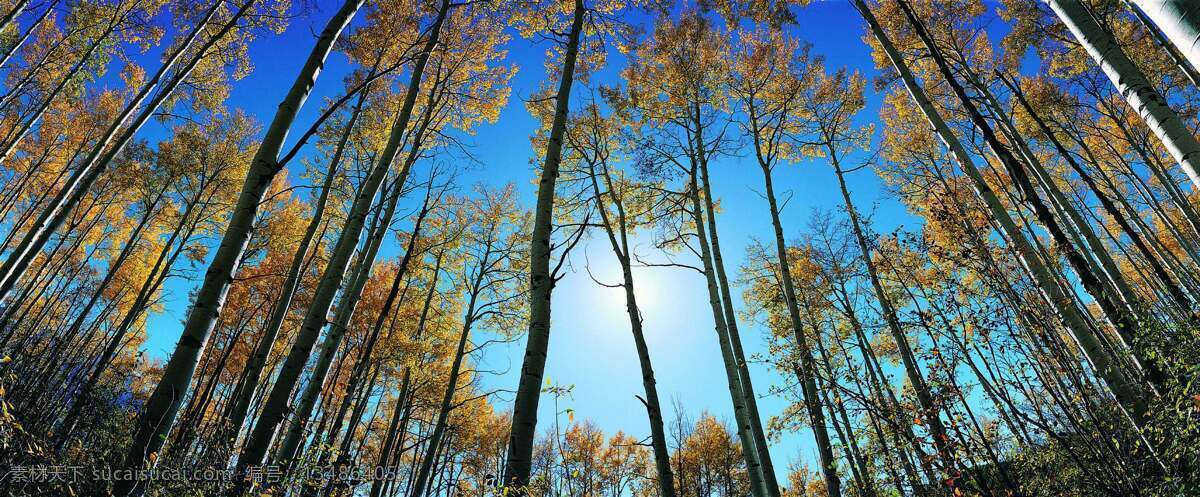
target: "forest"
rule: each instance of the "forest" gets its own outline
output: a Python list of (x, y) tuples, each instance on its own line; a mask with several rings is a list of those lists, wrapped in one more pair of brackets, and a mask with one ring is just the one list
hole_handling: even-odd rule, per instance
[(0, 496), (879, 497), (1190, 496), (1200, 490), (1200, 1), (1166, 0), (0, 0)]

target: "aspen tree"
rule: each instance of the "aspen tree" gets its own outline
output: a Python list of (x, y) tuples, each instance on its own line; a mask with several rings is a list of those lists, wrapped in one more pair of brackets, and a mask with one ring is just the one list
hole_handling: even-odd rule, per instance
[(790, 130), (799, 127), (793, 116), (803, 113), (799, 107), (804, 86), (813, 82), (804, 72), (812, 69), (803, 55), (793, 55), (798, 49), (797, 44), (775, 29), (765, 33), (749, 34), (743, 37), (744, 51), (737, 54), (730, 89), (740, 101), (747, 120), (740, 125), (750, 137), (755, 159), (763, 173), (766, 197), (773, 228), (779, 277), (799, 355), (800, 367), (796, 368), (804, 395), (805, 405), (815, 437), (826, 491), (832, 496), (841, 495), (840, 480), (816, 379), (816, 365), (798, 304), (772, 176), (775, 168), (780, 162), (790, 159), (793, 151), (786, 142)]
[[(449, 0), (442, 0), (412, 69), (402, 105), (389, 133), (387, 143), (374, 162), (355, 197), (345, 224), (342, 229), (298, 331), (297, 336), (264, 403), (263, 408), (238, 458), (237, 472), (244, 475), (250, 467), (263, 464), (269, 448), (282, 421), (294, 388), (318, 336), (328, 320), (327, 315), (335, 296), (339, 291), (374, 200), (402, 145), (411, 120), (423, 80), (424, 71), (441, 35), (441, 29), (452, 8)], [(243, 483), (235, 487), (234, 494), (247, 490)]]
[[(1096, 62), (1120, 93), (1151, 129), (1196, 187), (1200, 189), (1200, 176), (1197, 172), (1197, 163), (1200, 159), (1200, 144), (1165, 99), (1150, 83), (1141, 71), (1128, 57), (1111, 34), (1099, 25), (1081, 0), (1047, 0), (1050, 6), (1087, 52)], [(1194, 45), (1183, 50), (1195, 50)], [(1189, 54), (1189, 61), (1195, 54)]]
[(516, 491), (518, 495), (526, 495), (532, 468), (533, 446), (537, 422), (537, 414), (544, 374), (547, 350), (549, 345), (551, 301), (556, 275), (551, 272), (553, 218), (556, 188), (561, 161), (572, 87), (576, 76), (576, 66), (584, 33), (584, 20), (588, 12), (583, 0), (573, 0), (562, 58), (558, 87), (554, 97), (554, 110), (541, 168), (531, 238), (529, 272), (529, 320), (526, 349), (522, 363), (521, 374), (514, 403), (512, 423), (506, 460), (501, 485)]
[[(125, 461), (126, 468), (140, 468), (150, 455), (160, 451), (194, 375), (196, 364), (221, 311), (232, 280), (249, 240), (259, 206), (268, 187), (279, 170), (276, 163), (288, 131), (312, 88), (334, 43), (361, 5), (362, 1), (350, 0), (330, 19), (281, 105), (252, 161), (229, 224), (222, 235), (222, 240), (193, 303), (178, 344), (165, 366), (161, 380), (148, 401), (137, 424), (137, 432)], [(117, 489), (130, 494), (144, 492), (129, 481)]]
[(996, 196), (993, 190), (984, 180), (973, 160), (930, 101), (900, 54), (892, 44), (864, 0), (855, 0), (855, 6), (867, 22), (872, 35), (879, 43), (891, 64), (901, 77), (906, 89), (934, 130), (971, 181), (976, 193), (986, 204), (990, 215), (1001, 227), (1009, 242), (1015, 245), (1022, 265), (1037, 282), (1040, 291), (1061, 319), (1081, 350), (1125, 409), (1134, 425), (1140, 426), (1145, 415), (1148, 398), (1142, 388), (1129, 380), (1104, 348), (1073, 300), (1064, 291)]
[(587, 106), (583, 115), (575, 119), (568, 135), (570, 147), (577, 151), (591, 186), (591, 192), (601, 219), (601, 226), (621, 269), (621, 281), (618, 285), (624, 294), (625, 305), (638, 357), (645, 397), (639, 397), (646, 409), (651, 431), (651, 443), (660, 494), (664, 497), (676, 497), (675, 482), (671, 467), (657, 385), (643, 326), (642, 314), (637, 302), (632, 266), (635, 256), (630, 250), (629, 233), (645, 223), (654, 200), (649, 189), (615, 169), (615, 161), (626, 153), (616, 141), (614, 119), (601, 116), (595, 104)]

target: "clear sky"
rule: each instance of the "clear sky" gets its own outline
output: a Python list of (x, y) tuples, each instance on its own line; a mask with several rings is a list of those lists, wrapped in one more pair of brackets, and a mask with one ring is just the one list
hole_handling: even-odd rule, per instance
[[(576, 419), (590, 418), (610, 434), (620, 430), (641, 438), (649, 434), (644, 408), (634, 396), (642, 393), (639, 369), (620, 290), (598, 287), (583, 269), (585, 256), (597, 278), (615, 282), (615, 261), (605, 239), (596, 238), (581, 245), (572, 259), (578, 271), (565, 277), (554, 292), (552, 334), (546, 375), (556, 384), (575, 384), (574, 398), (562, 406), (576, 410)], [(704, 409), (732, 423), (732, 410), (702, 275), (688, 269), (640, 268), (635, 271), (636, 286), (666, 419), (673, 417), (672, 399), (678, 399), (693, 419)], [(529, 160), (539, 155), (528, 139), (537, 127), (519, 99), (530, 96), (543, 77), (544, 45), (514, 36), (509, 45), (510, 59), (521, 67), (513, 81), (513, 97), (496, 124), (483, 126), (469, 141), (482, 163), (461, 176), (461, 185), (516, 183), (524, 206), (532, 208), (535, 191), (534, 172)], [(227, 106), (241, 109), (266, 124), (312, 45), (312, 40), (336, 6), (328, 0), (318, 1), (319, 11), (293, 21), (284, 35), (260, 37), (249, 50), (255, 72), (236, 84)], [(742, 263), (746, 247), (756, 238), (769, 241), (772, 234), (759, 168), (748, 157), (721, 160), (713, 169), (715, 193), (724, 206), (717, 219), (727, 268), (733, 278)], [(818, 1), (801, 11), (793, 34), (812, 45), (814, 53), (824, 56), (830, 70), (844, 66), (860, 72), (869, 79), (876, 75), (858, 15), (846, 1)], [(781, 197), (792, 196), (782, 215), (787, 237), (798, 236), (814, 208), (840, 212), (841, 201), (832, 170), (823, 163), (811, 162), (777, 168), (775, 181)], [(193, 282), (175, 277), (167, 286), (165, 311), (151, 317), (145, 350), (150, 357), (168, 357), (179, 336)], [(868, 169), (850, 174), (849, 183), (860, 210), (873, 209), (876, 230), (886, 232), (904, 223), (910, 226), (920, 223), (883, 191), (880, 180)], [(515, 389), (524, 347), (524, 340), (487, 351), (482, 368), (505, 370), (505, 374), (484, 379), (489, 387)], [(800, 460), (813, 464), (817, 458), (807, 430), (786, 435), (771, 448), (781, 480), (788, 464)], [(321, 99), (339, 93), (347, 68), (344, 59), (335, 55), (299, 119), (305, 128), (318, 112)], [(744, 321), (740, 323), (747, 354), (766, 352), (765, 330)], [(759, 363), (750, 367), (759, 396), (787, 380)], [(876, 120), (880, 98), (868, 84), (868, 103), (858, 118), (864, 123)], [(767, 396), (758, 402), (764, 419), (782, 411), (784, 400)], [(543, 427), (553, 420), (553, 402), (544, 398), (539, 418)], [(653, 247), (643, 239), (638, 253), (652, 256)], [(496, 400), (498, 407), (504, 409), (511, 395)], [(151, 139), (157, 131), (149, 128), (143, 135)], [(197, 280), (203, 269), (194, 270)]]

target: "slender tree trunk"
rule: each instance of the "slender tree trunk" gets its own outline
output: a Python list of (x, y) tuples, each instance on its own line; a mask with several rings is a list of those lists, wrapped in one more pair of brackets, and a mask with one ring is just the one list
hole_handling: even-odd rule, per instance
[(1145, 244), (1139, 231), (1134, 229), (1129, 223), (1123, 213), (1099, 187), (1092, 178), (1066, 149), (1036, 111), (1029, 103), (1015, 83), (1002, 78), (1012, 91), (1018, 102), (1032, 118), (1042, 132), (1068, 164), (1079, 176), (1100, 201), (1105, 210), (1130, 237), (1149, 263), (1156, 276), (1167, 290), (1175, 305), (1188, 314), (1194, 312), (1191, 301)]
[(700, 253), (716, 330), (734, 413), (739, 439), (747, 466), (747, 473), (752, 493), (757, 497), (765, 497), (766, 493), (757, 451), (750, 428), (743, 387), (730, 341), (719, 289), (705, 227), (705, 218), (701, 204), (697, 176), (699, 167), (693, 164), (689, 177), (688, 191), (684, 193), (691, 201), (691, 214), (695, 224), (697, 239), (701, 248)]
[(1191, 70), (1189, 77), (1200, 67), (1200, 4), (1191, 0), (1132, 0), (1137, 5), (1133, 9), (1140, 19), (1144, 15), (1153, 21), (1179, 52), (1186, 58)]
[(225, 368), (229, 358), (236, 348), (234, 344), (247, 328), (249, 319), (240, 319), (238, 323), (234, 325), (233, 330), (226, 341), (215, 366), (210, 374), (206, 386), (199, 389), (198, 394), (192, 396), (189, 408), (184, 410), (185, 414), (181, 422), (182, 429), (176, 431), (171, 446), (176, 449), (172, 451), (178, 458), (184, 454), (178, 454), (178, 450), (187, 450), (199, 426), (201, 419), (213, 396), (222, 372)]
[(874, 262), (869, 244), (845, 182), (844, 174), (834, 149), (828, 146), (829, 157), (837, 177), (840, 191), (850, 220), (854, 238), (860, 251), (872, 288), (886, 323), (900, 354), (905, 373), (915, 392), (921, 412), (943, 465), (943, 471), (957, 478), (957, 466), (945, 427), (941, 419), (939, 407), (935, 403), (931, 391), (921, 372), (905, 332), (901, 326), (895, 309), (881, 282)]
[[(187, 77), (213, 46), (227, 35), (256, 0), (247, 1), (220, 30), (206, 41), (178, 72), (171, 74), (174, 67), (199, 36), (205, 26), (221, 4), (215, 2), (206, 15), (171, 54), (154, 75), (141, 88), (116, 119), (111, 122), (102, 137), (96, 141), (88, 156), (42, 211), (33, 225), (0, 268), (0, 301), (4, 301), (18, 281), (28, 269), (29, 265), (65, 220), (87, 194), (97, 180), (138, 131), (155, 113), (159, 107)], [(150, 97), (168, 75), (172, 75), (157, 93)], [(141, 105), (149, 98), (147, 105)]]
[[(13, 44), (5, 49), (4, 54), (0, 59), (0, 68), (4, 67), (12, 57), (45, 20), (50, 17), (58, 3), (58, 0), (53, 0), (45, 9), (41, 15), (29, 26)], [(4, 31), (5, 27), (0, 27), (0, 34)], [(20, 0), (25, 4), (29, 0)]]
[(636, 300), (628, 240), (626, 211), (621, 196), (616, 192), (607, 164), (602, 163), (602, 172), (608, 193), (616, 213), (615, 221), (609, 214), (608, 205), (600, 188), (596, 168), (590, 163), (590, 180), (603, 222), (603, 226), (611, 247), (621, 266), (626, 309), (635, 343), (646, 399), (641, 399), (646, 407), (651, 429), (651, 447), (655, 461), (660, 497), (675, 497), (675, 485), (670, 463), (670, 454), (667, 446), (662, 414), (653, 367), (644, 334), (641, 312)]
[(574, 0), (573, 21), (564, 47), (563, 63), (558, 90), (555, 96), (555, 110), (540, 177), (533, 225), (530, 260), (529, 321), (526, 350), (515, 400), (513, 415), (502, 485), (515, 491), (519, 495), (526, 495), (532, 468), (533, 445), (536, 434), (537, 414), (550, 335), (551, 298), (555, 282), (550, 267), (552, 252), (551, 242), (555, 197), (570, 98), (586, 12), (583, 0)]
[(233, 435), (239, 432), (245, 420), (251, 401), (279, 332), (287, 315), (303, 277), (305, 262), (313, 242), (323, 221), (327, 203), (332, 192), (332, 184), (337, 175), (346, 145), (361, 111), (368, 92), (364, 90), (360, 95), (355, 107), (341, 135), (331, 159), (313, 209), (313, 214), (302, 238), (296, 248), (286, 277), (257, 344), (245, 367), (246, 373), (237, 390), (229, 412), (226, 417), (226, 425)]
[[(294, 395), (313, 401), (302, 415), (310, 415), (317, 395), (306, 395), (311, 387), (319, 392), (334, 356), (340, 345), (340, 334), (338, 326), (355, 296), (354, 291), (363, 288), (358, 284), (366, 265), (372, 263), (366, 259), (373, 254), (372, 243), (379, 231), (387, 229), (374, 223), (356, 267), (350, 268), (351, 261), (362, 236), (362, 231), (377, 196), (382, 197), (377, 209), (389, 211), (388, 190), (382, 195), (377, 195), (390, 167), (391, 160), (378, 162), (360, 186), (329, 261), (319, 281), (292, 345), (287, 354), (238, 458), (238, 474), (244, 473), (249, 467), (263, 464), (280, 427), (290, 411), (300, 409), (291, 407)], [(319, 379), (314, 375), (303, 392), (296, 392), (295, 388), (310, 358), (312, 351), (326, 324), (330, 324), (330, 331), (320, 357), (324, 367)], [(333, 320), (328, 319), (334, 299), (343, 285), (348, 269), (353, 270)], [(335, 333), (339, 333), (336, 342), (329, 339)], [(291, 460), (288, 452), (282, 452), (285, 459)], [(241, 493), (247, 489), (235, 489), (235, 493)]]
[[(277, 460), (289, 467), (297, 458), (299, 448), (304, 437), (304, 428), (320, 393), (330, 366), (345, 334), (358, 301), (369, 277), (383, 239), (388, 232), (407, 174), (420, 149), (420, 139), (413, 142), (413, 152), (396, 179), (386, 201), (385, 213), (381, 216), (377, 232), (367, 240), (368, 247), (360, 256), (359, 267), (349, 286), (343, 291), (342, 299), (318, 356), (318, 360), (312, 371), (307, 384), (297, 403), (292, 409), (292, 419), (279, 450)], [(422, 225), (431, 207), (427, 195), (425, 203), (416, 221), (402, 265), (398, 270), (401, 278), (407, 270), (407, 264), (420, 238)]]
[[(816, 340), (816, 346), (821, 362), (827, 373), (829, 386), (821, 389), (836, 433), (846, 450), (846, 456), (850, 463), (860, 494), (870, 496), (877, 495), (874, 479), (869, 470), (858, 444), (851, 421), (843, 403), (841, 389), (837, 384), (837, 373), (823, 340)], [(814, 314), (806, 307), (811, 323)], [(813, 322), (812, 327), (820, 334), (818, 326)]]
[[(335, 41), (362, 4), (362, 0), (349, 0), (333, 17), (322, 32), (288, 94), (281, 103), (253, 160), (222, 240), (195, 298), (178, 344), (165, 366), (159, 383), (148, 400), (136, 426), (136, 434), (125, 461), (125, 467), (135, 469), (141, 467), (150, 455), (160, 450), (179, 410), (180, 405), (190, 385), (197, 361), (224, 305), (228, 290), (250, 237), (258, 210), (267, 189), (279, 171), (277, 160), (288, 130), (311, 90)], [(145, 490), (132, 488), (134, 481), (120, 485), (118, 494), (139, 494)]]
[(457, 387), (459, 376), (473, 324), (476, 317), (475, 312), (477, 298), (483, 283), (482, 279), (488, 262), (486, 258), (480, 265), (477, 277), (473, 284), (462, 326), (448, 376), (446, 387), (431, 434), (427, 443), (426, 453), (422, 460), (416, 477), (409, 491), (409, 497), (422, 497), (426, 490), (433, 468), (434, 461), (437, 453), (442, 448), (442, 438), (445, 433), (450, 413), (453, 408), (454, 397)]
[(7, 30), (9, 26), (14, 24), (17, 18), (25, 9), (29, 5), (29, 0), (16, 0), (11, 9), (4, 14), (0, 19), (0, 34)]
[(765, 190), (774, 233), (779, 276), (793, 332), (801, 362), (801, 368), (796, 368), (802, 388), (805, 408), (816, 440), (822, 473), (828, 494), (832, 497), (841, 495), (840, 479), (837, 473), (837, 462), (832, 449), (832, 444), (825, 419), (815, 378), (816, 366), (811, 348), (805, 333), (787, 253), (787, 248), (779, 213), (778, 205), (773, 186), (771, 166), (763, 161), (760, 156), (759, 164), (763, 170)]
[(896, 49), (892, 44), (863, 0), (854, 0), (856, 6), (867, 22), (872, 33), (883, 48), (888, 58), (901, 77), (908, 91), (932, 127), (971, 180), (976, 193), (984, 202), (993, 218), (1002, 228), (1009, 241), (1016, 246), (1017, 258), (1035, 278), (1041, 292), (1052, 306), (1087, 358), (1119, 401), (1135, 426), (1142, 426), (1147, 407), (1147, 397), (1138, 384), (1129, 381), (1103, 347), (1070, 296), (1065, 293), (987, 183), (962, 145), (936, 110)]
[(407, 405), (407, 399), (411, 377), (411, 369), (405, 368), (397, 398), (383, 443), (378, 456), (377, 465), (386, 477), (372, 480), (369, 496), (374, 497), (379, 497), (386, 485), (390, 485), (396, 475), (395, 460), (392, 456), (405, 423), (408, 410)]
[[(968, 400), (958, 384), (955, 367), (947, 361), (944, 354), (940, 352), (934, 354), (938, 365), (945, 373), (949, 388), (959, 399), (970, 423), (977, 435), (990, 463), (996, 470), (1009, 495), (1015, 497), (1022, 495), (1018, 487), (1013, 481), (996, 452), (985, 431), (980, 425)], [(938, 344), (938, 337), (925, 318), (930, 314), (923, 311), (920, 303), (923, 299), (935, 307), (932, 314), (938, 315), (947, 333), (956, 329), (931, 299), (929, 294), (915, 274), (901, 274), (900, 270), (890, 258), (884, 257), (883, 260), (898, 281), (914, 281), (913, 285), (902, 283), (900, 285), (913, 304), (919, 326), (925, 331), (934, 345)], [(980, 478), (978, 473), (973, 472), (972, 477), (984, 492), (990, 492), (986, 480)], [(920, 299), (911, 289), (915, 285), (921, 294)]]
[(732, 349), (738, 370), (746, 405), (749, 425), (756, 449), (767, 497), (779, 497), (780, 492), (757, 404), (757, 399), (743, 349), (732, 300), (732, 295), (721, 252), (716, 222), (714, 203), (708, 169), (708, 157), (703, 148), (703, 127), (697, 119), (696, 148), (704, 194), (704, 202), (714, 266), (721, 291), (723, 308)]
[[(1128, 57), (1111, 34), (1106, 31), (1098, 24), (1081, 0), (1047, 0), (1050, 6), (1129, 103), (1159, 139), (1196, 187), (1200, 189), (1200, 175), (1196, 172), (1200, 164), (1200, 144), (1174, 110), (1169, 107), (1167, 101), (1151, 84), (1142, 72)], [(1164, 23), (1174, 13), (1178, 23), (1168, 23), (1171, 27), (1160, 25), (1164, 30), (1171, 29), (1168, 35), (1176, 44), (1189, 43), (1181, 48), (1195, 67), (1197, 57), (1200, 53), (1196, 44), (1195, 18), (1200, 12), (1196, 12), (1195, 4), (1187, 8), (1187, 23), (1180, 18), (1186, 13), (1182, 10), (1169, 10), (1167, 4), (1178, 4), (1183, 8), (1181, 2), (1160, 2), (1167, 10), (1152, 9), (1148, 14), (1161, 17)], [(1188, 32), (1184, 27), (1189, 25), (1192, 40), (1185, 41)]]

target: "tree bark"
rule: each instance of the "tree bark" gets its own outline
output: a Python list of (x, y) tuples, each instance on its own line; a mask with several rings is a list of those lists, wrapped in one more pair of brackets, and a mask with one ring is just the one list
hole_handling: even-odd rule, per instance
[(1031, 117), (1056, 150), (1097, 197), (1105, 210), (1129, 236), (1151, 266), (1154, 273), (1167, 290), (1173, 304), (1190, 316), (1194, 311), (1191, 300), (1182, 290), (1150, 250), (1143, 239), (1140, 232), (1132, 227), (1124, 214), (1100, 188), (1089, 174), (1075, 159), (1073, 155), (1066, 149), (1046, 123), (1027, 101), (1016, 83), (1002, 78), (1005, 84), (1009, 86), (1018, 102)]
[[(318, 360), (311, 373), (305, 388), (297, 403), (292, 409), (292, 420), (280, 446), (278, 460), (288, 467), (297, 459), (298, 452), (304, 433), (304, 427), (311, 414), (335, 355), (348, 328), (355, 308), (369, 277), (383, 239), (388, 232), (408, 171), (420, 148), (420, 140), (413, 143), (413, 153), (404, 166), (404, 171), (395, 180), (385, 211), (380, 220), (377, 233), (369, 240), (367, 249), (361, 254), (357, 272), (351, 284), (344, 290), (334, 319), (322, 345)], [(400, 268), (397, 276), (402, 279), (420, 236), (423, 223), (431, 207), (427, 195), (425, 204), (419, 214)]]
[[(193, 30), (144, 85), (95, 143), (90, 153), (42, 211), (35, 222), (0, 268), (0, 301), (6, 300), (12, 289), (28, 269), (31, 262), (84, 197), (112, 161), (132, 139), (137, 132), (155, 113), (158, 108), (185, 79), (203, 58), (209, 49), (230, 32), (240, 18), (245, 15), (256, 0), (248, 0), (217, 33), (211, 36), (185, 64), (166, 83), (152, 98), (150, 96), (198, 38), (204, 26), (217, 10), (219, 3), (214, 4)], [(149, 98), (149, 104), (141, 105)]]
[(705, 218), (701, 204), (697, 176), (699, 167), (693, 164), (689, 177), (688, 191), (684, 194), (689, 197), (691, 204), (691, 214), (694, 220), (707, 287), (720, 349), (733, 408), (739, 441), (742, 447), (752, 494), (758, 497), (766, 497), (766, 492), (757, 450), (750, 427), (742, 382), (730, 340), (719, 289), (705, 226)]
[[(50, 17), (58, 3), (59, 0), (53, 0), (45, 9), (41, 15), (31, 24), (13, 44), (5, 49), (4, 54), (0, 59), (0, 68), (3, 68), (11, 58), (45, 20)], [(22, 6), (28, 3), (28, 0), (21, 0)], [(5, 27), (0, 27), (0, 34), (4, 31)]]
[(840, 478), (837, 473), (837, 464), (826, 422), (815, 377), (816, 365), (804, 328), (791, 271), (784, 234), (780, 218), (778, 205), (773, 186), (771, 166), (760, 155), (758, 161), (763, 172), (765, 191), (774, 232), (779, 276), (797, 348), (800, 356), (801, 366), (797, 371), (803, 392), (805, 409), (809, 417), (817, 444), (822, 474), (829, 497), (841, 496), (841, 487)]
[(780, 492), (757, 404), (757, 397), (754, 392), (753, 385), (742, 345), (728, 279), (726, 273), (719, 242), (714, 203), (708, 169), (708, 155), (703, 149), (703, 127), (698, 120), (699, 112), (697, 109), (695, 122), (696, 128), (696, 152), (704, 194), (704, 205), (707, 216), (713, 262), (721, 292), (723, 308), (730, 342), (738, 370), (746, 405), (750, 434), (753, 438), (761, 471), (764, 488), (767, 497), (780, 497)]
[(1167, 38), (1186, 59), (1192, 70), (1200, 69), (1200, 3), (1190, 0), (1133, 0), (1137, 8), (1154, 22)]
[[(1050, 6), (1087, 52), (1093, 58), (1117, 89), (1159, 139), (1196, 187), (1200, 189), (1200, 175), (1196, 172), (1200, 164), (1200, 145), (1176, 112), (1170, 108), (1166, 100), (1151, 84), (1143, 73), (1128, 57), (1111, 34), (1106, 31), (1097, 23), (1081, 0), (1047, 0)], [(1192, 21), (1193, 38), (1189, 47), (1180, 47), (1190, 59), (1197, 53), (1194, 26)], [(1177, 43), (1183, 42), (1187, 34), (1182, 25), (1175, 25), (1178, 29), (1173, 40)], [(1197, 13), (1194, 4), (1189, 9), (1188, 18), (1194, 20)], [(1171, 11), (1155, 11), (1165, 19)], [(1176, 2), (1159, 2), (1164, 4)]]
[(655, 461), (660, 497), (675, 497), (674, 475), (671, 468), (669, 451), (667, 447), (661, 406), (652, 364), (644, 334), (641, 312), (636, 300), (628, 239), (628, 221), (623, 201), (616, 191), (607, 164), (601, 162), (601, 170), (611, 202), (616, 212), (616, 220), (609, 215), (608, 205), (600, 188), (595, 165), (589, 161), (590, 180), (603, 222), (603, 226), (611, 247), (622, 269), (622, 289), (624, 293), (626, 308), (639, 360), (645, 399), (641, 399), (645, 405), (651, 429), (651, 448)]
[[(267, 189), (278, 172), (277, 159), (285, 140), (287, 132), (312, 88), (334, 43), (363, 2), (359, 0), (349, 0), (328, 22), (290, 90), (282, 102), (252, 162), (234, 210), (219, 247), (199, 289), (175, 350), (163, 369), (163, 374), (137, 422), (135, 436), (125, 461), (126, 468), (139, 469), (150, 455), (161, 449), (193, 377), (197, 361), (224, 305), (228, 290), (250, 237), (259, 206)], [(145, 490), (136, 488), (133, 481), (118, 485), (119, 494), (139, 495)]]
[(532, 468), (533, 445), (536, 434), (537, 414), (550, 335), (551, 298), (555, 283), (550, 267), (552, 252), (551, 242), (555, 197), (570, 98), (586, 12), (583, 0), (574, 0), (572, 24), (564, 48), (563, 63), (558, 90), (555, 96), (555, 110), (540, 177), (534, 217), (530, 259), (529, 321), (526, 350), (516, 395), (502, 485), (515, 491), (517, 495), (526, 495)]
[(970, 179), (977, 194), (987, 207), (991, 216), (1016, 249), (1018, 260), (1035, 279), (1039, 289), (1055, 311), (1085, 356), (1119, 401), (1135, 426), (1141, 426), (1147, 409), (1146, 396), (1138, 384), (1129, 381), (1106, 351), (1071, 297), (1067, 295), (1020, 230), (975, 165), (970, 156), (930, 101), (900, 54), (892, 44), (863, 0), (854, 0), (856, 6), (867, 22), (870, 30), (883, 48), (887, 57), (899, 74), (908, 91), (934, 130)]
[(324, 219), (324, 214), (335, 178), (349, 138), (362, 108), (368, 92), (362, 91), (332, 156), (313, 209), (313, 213), (302, 239), (297, 246), (287, 275), (256, 346), (245, 367), (247, 372), (237, 389), (225, 422), (232, 436), (236, 436), (243, 424), (251, 402), (276, 339), (290, 308), (303, 276), (304, 263), (318, 230)]

